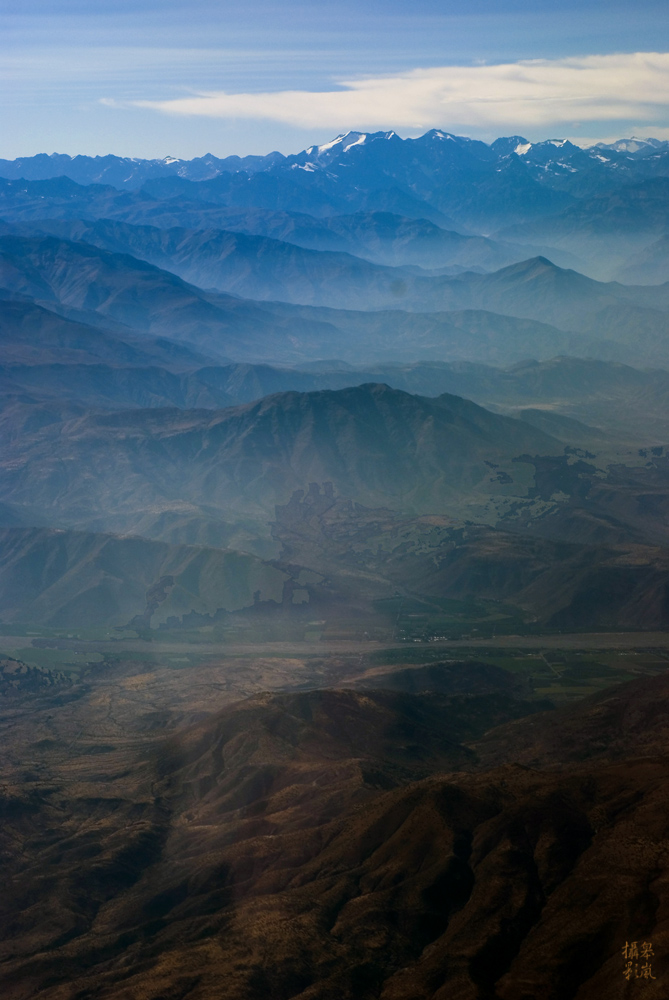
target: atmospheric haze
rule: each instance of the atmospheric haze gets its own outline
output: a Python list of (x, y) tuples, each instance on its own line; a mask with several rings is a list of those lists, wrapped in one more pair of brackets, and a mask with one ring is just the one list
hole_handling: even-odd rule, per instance
[[(669, 141), (661, 130), (589, 144), (535, 136), (541, 121), (527, 113), (525, 134), (474, 139), (440, 129), (346, 130), (297, 153), (149, 158), (39, 153), (0, 161), (0, 847), (6, 871), (0, 909), (2, 995), (10, 1000), (597, 1000), (666, 997), (669, 972)], [(159, 115), (263, 115), (314, 127), (366, 116), (381, 76), (289, 104), (285, 91), (132, 99)], [(572, 74), (636, 69), (639, 89), (608, 95), (638, 116), (649, 72), (664, 77), (666, 56), (529, 60), (516, 95), (519, 104), (548, 87), (580, 90)], [(480, 80), (512, 80), (500, 61), (483, 74), (394, 68), (398, 127), (419, 118), (424, 103)], [(658, 83), (651, 97), (658, 117), (667, 100)]]

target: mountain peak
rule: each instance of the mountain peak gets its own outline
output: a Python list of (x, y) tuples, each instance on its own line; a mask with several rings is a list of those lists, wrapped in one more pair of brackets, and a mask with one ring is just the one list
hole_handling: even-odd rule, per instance
[(644, 154), (659, 149), (666, 149), (667, 143), (665, 141), (650, 137), (642, 138), (636, 136), (632, 136), (628, 138), (622, 138), (609, 143), (599, 142), (595, 144), (594, 149), (606, 149), (614, 152), (629, 153), (633, 154), (638, 153)]
[(564, 270), (542, 255), (537, 256), (511, 264), (506, 267), (500, 269), (494, 273), (507, 275), (512, 273), (523, 274), (535, 274), (543, 272), (559, 272)]
[(345, 133), (341, 133), (332, 140), (321, 145), (308, 147), (304, 152), (308, 155), (320, 157), (331, 152), (346, 152), (353, 147), (380, 140), (388, 140), (398, 137), (394, 131), (367, 133), (351, 130)]
[(519, 135), (505, 137), (501, 137), (497, 139), (492, 143), (490, 148), (497, 154), (501, 156), (509, 155), (512, 153), (519, 155), (524, 155), (531, 149), (532, 145), (527, 139)]
[(429, 137), (433, 137), (442, 140), (455, 140), (455, 136), (440, 129), (432, 129), (427, 132), (423, 138)]

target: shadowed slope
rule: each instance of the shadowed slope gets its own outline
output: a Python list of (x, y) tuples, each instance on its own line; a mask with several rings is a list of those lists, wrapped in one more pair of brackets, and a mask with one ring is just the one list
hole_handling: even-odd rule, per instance
[[(4, 901), (14, 914), (9, 959), (3, 966), (5, 996), (60, 998), (71, 985), (105, 999), (123, 994), (191, 997), (195, 1000), (252, 1000), (261, 995), (308, 1000), (442, 1000), (451, 998), (625, 998), (621, 949), (626, 940), (652, 940), (656, 955), (643, 995), (660, 1000), (665, 982), (668, 923), (660, 903), (666, 881), (667, 679), (659, 678), (626, 686), (608, 695), (628, 717), (624, 762), (595, 761), (534, 771), (509, 763), (485, 772), (462, 742), (504, 716), (523, 714), (522, 704), (502, 698), (327, 691), (253, 698), (157, 745), (150, 763), (136, 763), (118, 783), (114, 809), (100, 799), (94, 826), (89, 804), (74, 798), (59, 817), (38, 785), (31, 800), (8, 791), (13, 810), (4, 837), (21, 828), (52, 887), (38, 911), (30, 908), (30, 868), (14, 883)], [(549, 720), (569, 729), (582, 757), (592, 756), (592, 737), (610, 729), (598, 718), (602, 696), (547, 717), (530, 716), (489, 732), (484, 743), (508, 761), (510, 730), (518, 742)], [(638, 738), (650, 699), (656, 706), (655, 758), (640, 757)], [(51, 837), (62, 849), (54, 852), (40, 828), (47, 822), (54, 826)]]

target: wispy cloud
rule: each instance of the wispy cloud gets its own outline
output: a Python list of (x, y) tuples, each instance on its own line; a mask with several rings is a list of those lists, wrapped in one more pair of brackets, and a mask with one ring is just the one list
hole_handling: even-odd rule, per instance
[(201, 92), (192, 96), (162, 101), (134, 101), (134, 105), (173, 115), (273, 121), (302, 128), (350, 128), (371, 129), (391, 126), (415, 129), (434, 127), (489, 129), (496, 132), (589, 122), (639, 121), (648, 124), (669, 125), (669, 53), (641, 52), (558, 59), (536, 59), (496, 65), (448, 66), (411, 70), (402, 73), (337, 81), (332, 90), (315, 92), (298, 90), (258, 93)]

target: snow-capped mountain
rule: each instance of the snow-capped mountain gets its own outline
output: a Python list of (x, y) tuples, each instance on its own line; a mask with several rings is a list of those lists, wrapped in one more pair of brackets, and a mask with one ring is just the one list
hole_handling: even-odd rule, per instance
[(250, 174), (266, 169), (284, 158), (280, 153), (274, 152), (264, 156), (231, 156), (221, 159), (209, 154), (189, 160), (180, 159), (169, 155), (161, 159), (145, 159), (112, 155), (100, 156), (71, 155), (57, 153), (37, 155), (13, 160), (0, 160), (0, 176), (10, 179), (42, 180), (60, 176), (65, 176), (82, 184), (109, 184), (120, 189), (127, 188), (133, 189), (140, 188), (149, 179), (175, 176), (194, 181), (207, 180), (226, 172), (244, 171)]
[(420, 137), (403, 139), (393, 131), (343, 133), (326, 143), (310, 146), (296, 154), (216, 158), (211, 154), (185, 161), (172, 156), (154, 160), (112, 156), (96, 157), (42, 154), (12, 161), (0, 161), (0, 177), (25, 181), (65, 177), (82, 185), (105, 184), (119, 190), (144, 190), (149, 198), (172, 199), (225, 207), (303, 213), (322, 218), (359, 212), (388, 212), (408, 218), (427, 219), (439, 226), (488, 235), (499, 229), (564, 211), (586, 199), (598, 198), (623, 187), (669, 176), (669, 143), (655, 139), (630, 138), (583, 148), (562, 137), (532, 143), (521, 135), (501, 137), (490, 144), (434, 128)]
[(221, 159), (210, 153), (188, 160), (167, 156), (161, 159), (144, 159), (132, 157), (43, 154), (12, 160), (0, 160), (0, 176), (11, 179), (39, 180), (64, 175), (82, 184), (105, 183), (122, 189), (141, 187), (148, 179), (175, 176), (194, 181), (205, 181), (224, 174), (242, 171), (250, 175), (261, 172), (273, 173), (299, 168), (308, 173), (343, 165), (362, 164), (367, 161), (403, 164), (411, 160), (417, 167), (424, 163), (466, 165), (474, 169), (485, 163), (491, 169), (501, 169), (508, 157), (518, 157), (532, 176), (545, 182), (552, 178), (564, 178), (565, 174), (596, 170), (603, 174), (621, 173), (633, 180), (668, 172), (669, 142), (651, 138), (629, 138), (582, 148), (565, 139), (549, 139), (534, 144), (520, 135), (499, 138), (489, 144), (433, 128), (420, 137), (403, 139), (392, 130), (372, 133), (348, 131), (323, 144), (310, 146), (298, 153), (287, 157), (275, 151), (263, 156), (229, 156)]

